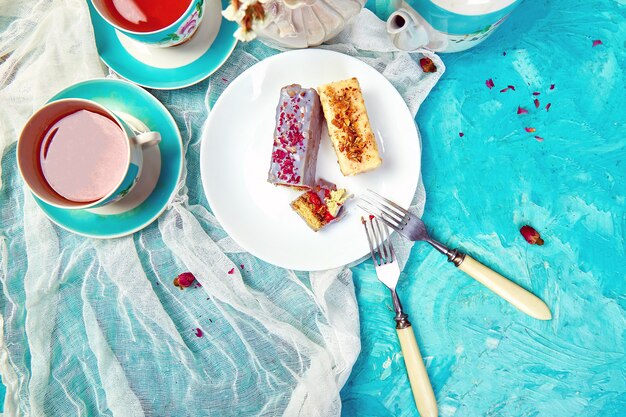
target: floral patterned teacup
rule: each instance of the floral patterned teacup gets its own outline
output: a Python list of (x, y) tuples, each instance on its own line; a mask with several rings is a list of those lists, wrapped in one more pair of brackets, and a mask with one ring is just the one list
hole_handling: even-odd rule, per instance
[[(18, 141), (17, 150), (18, 167), (21, 175), (29, 189), (40, 199), (50, 205), (66, 209), (91, 209), (101, 207), (118, 201), (127, 195), (138, 181), (142, 171), (143, 163), (143, 149), (152, 146), (156, 146), (161, 140), (160, 133), (152, 131), (148, 132), (136, 132), (122, 116), (91, 100), (73, 98), (53, 101), (45, 105), (33, 114), (24, 127)], [(94, 201), (75, 201), (63, 196), (49, 184), (41, 167), (42, 144), (47, 131), (60, 120), (83, 110), (103, 116), (113, 122), (113, 126), (115, 130), (119, 129), (125, 140), (125, 157), (120, 177), (114, 178), (115, 182), (107, 181), (114, 185), (102, 196)], [(90, 127), (74, 123), (70, 131), (77, 135), (86, 135), (81, 129)], [(76, 167), (78, 165), (70, 158), (66, 160), (69, 165)], [(66, 141), (63, 150), (71, 153)], [(89, 178), (98, 182), (98, 176), (94, 174)], [(57, 140), (59, 133), (55, 132), (52, 136)]]
[(123, 27), (118, 24), (113, 17), (110, 10), (106, 7), (107, 0), (91, 0), (94, 7), (103, 19), (117, 30), (130, 38), (151, 46), (166, 47), (170, 47), (179, 45), (189, 40), (198, 28), (204, 14), (205, 6), (205, 0), (189, 0), (189, 5), (181, 16), (173, 23), (163, 28), (148, 32), (134, 31)]

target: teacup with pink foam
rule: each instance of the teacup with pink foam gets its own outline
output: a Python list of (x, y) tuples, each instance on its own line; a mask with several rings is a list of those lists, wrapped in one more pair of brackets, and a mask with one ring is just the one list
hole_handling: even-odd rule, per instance
[(63, 99), (49, 103), (33, 114), (23, 129), (17, 145), (17, 156), (20, 173), (30, 190), (41, 200), (53, 206), (68, 209), (85, 209), (101, 207), (120, 200), (131, 190), (138, 180), (143, 166), (143, 148), (156, 145), (161, 141), (159, 132), (135, 132), (121, 116), (94, 101), (82, 99)]

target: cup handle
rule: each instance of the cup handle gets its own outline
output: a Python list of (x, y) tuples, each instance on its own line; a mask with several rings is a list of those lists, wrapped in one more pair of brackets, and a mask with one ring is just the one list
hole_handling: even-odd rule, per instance
[(131, 138), (132, 142), (144, 148), (150, 146), (157, 145), (161, 140), (161, 136), (159, 132), (150, 131), (150, 132), (139, 133)]

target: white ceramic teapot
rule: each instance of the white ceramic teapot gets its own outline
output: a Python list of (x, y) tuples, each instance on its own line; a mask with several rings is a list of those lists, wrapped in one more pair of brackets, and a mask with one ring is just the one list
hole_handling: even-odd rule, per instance
[(522, 0), (373, 0), (373, 8), (379, 15), (388, 16), (387, 23), (387, 30), (390, 35), (395, 46), (400, 49), (410, 51), (420, 48), (424, 48), (439, 52), (456, 52), (465, 50), (477, 45), (489, 36), (509, 15)]

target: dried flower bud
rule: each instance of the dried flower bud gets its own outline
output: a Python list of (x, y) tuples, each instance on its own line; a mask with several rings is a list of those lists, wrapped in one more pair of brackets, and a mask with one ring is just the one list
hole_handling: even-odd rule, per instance
[(520, 230), (520, 232), (525, 239), (529, 244), (536, 244), (540, 246), (544, 244), (544, 240), (541, 238), (539, 233), (532, 227), (528, 225), (524, 225)]
[(174, 279), (173, 283), (177, 288), (178, 286), (181, 290), (183, 289), (191, 286), (195, 280), (195, 276), (191, 273), (190, 272), (186, 272), (181, 274), (176, 278)]
[(422, 57), (419, 61), (421, 67), (424, 72), (429, 73), (433, 73), (437, 71), (437, 69), (435, 65), (431, 59), (427, 57)]

